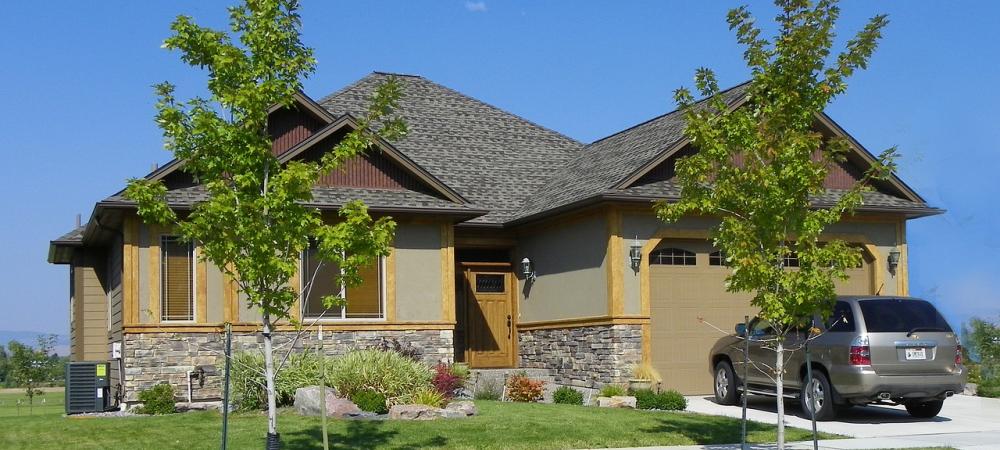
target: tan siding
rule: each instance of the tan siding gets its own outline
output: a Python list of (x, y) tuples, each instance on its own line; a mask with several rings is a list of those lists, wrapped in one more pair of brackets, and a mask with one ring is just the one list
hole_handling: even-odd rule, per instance
[(76, 287), (75, 285), (73, 337), (73, 360), (104, 361), (108, 358), (107, 285), (107, 279), (103, 276), (107, 270), (107, 260), (104, 253), (80, 253), (75, 259), (74, 264)]

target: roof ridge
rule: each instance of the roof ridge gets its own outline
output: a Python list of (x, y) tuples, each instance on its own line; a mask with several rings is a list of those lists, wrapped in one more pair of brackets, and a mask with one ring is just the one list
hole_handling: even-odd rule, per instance
[(424, 78), (423, 76), (415, 74), (399, 73), (400, 72), (376, 71), (371, 72), (374, 74), (405, 77), (414, 78)]
[[(680, 112), (680, 108), (676, 108), (672, 110), (639, 123), (614, 133), (598, 139), (586, 145), (589, 146), (627, 132), (642, 126), (655, 121)], [(734, 90), (750, 83), (753, 80), (748, 80), (723, 90), (719, 91), (716, 95), (723, 95), (726, 93)], [(695, 104), (700, 103), (708, 99), (707, 96), (696, 101)]]

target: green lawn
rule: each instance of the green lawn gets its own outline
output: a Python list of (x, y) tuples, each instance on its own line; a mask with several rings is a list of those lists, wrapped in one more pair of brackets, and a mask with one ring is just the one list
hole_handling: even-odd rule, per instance
[[(481, 415), (472, 418), (426, 422), (330, 420), (330, 435), (337, 448), (376, 448), (399, 449), (438, 448), (495, 448), (539, 449), (729, 443), (739, 442), (740, 425), (738, 420), (687, 413), (671, 413), (544, 404), (526, 404), (477, 401)], [(49, 392), (45, 408), (36, 408), (33, 416), (11, 414), (10, 405), (17, 395), (0, 393), (0, 448), (7, 449), (198, 449), (218, 449), (221, 423), (221, 415), (212, 411), (153, 417), (104, 418), (62, 416), (62, 396)], [(290, 411), (284, 411), (278, 420), (285, 449), (316, 448), (321, 444), (320, 421), (316, 418), (301, 417)], [(230, 449), (257, 449), (262, 447), (265, 420), (262, 414), (235, 414), (230, 421)], [(773, 426), (753, 423), (748, 425), (752, 442), (774, 441)], [(806, 430), (789, 429), (788, 441), (810, 438)]]

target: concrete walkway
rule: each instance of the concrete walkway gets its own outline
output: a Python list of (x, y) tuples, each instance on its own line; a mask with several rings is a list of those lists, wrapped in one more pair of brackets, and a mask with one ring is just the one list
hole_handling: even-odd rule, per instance
[[(820, 441), (820, 449), (887, 449), (925, 447), (952, 447), (962, 449), (1000, 449), (1000, 399), (992, 399), (958, 395), (946, 400), (941, 413), (935, 419), (918, 419), (910, 417), (902, 406), (892, 407), (875, 406), (855, 407), (841, 414), (836, 421), (817, 422), (818, 431), (853, 437), (849, 439)], [(742, 415), (740, 406), (723, 406), (716, 404), (709, 396), (688, 397), (688, 411), (706, 414), (738, 418)], [(777, 418), (774, 398), (751, 396), (748, 402), (748, 419), (755, 421), (774, 424)], [(812, 424), (804, 416), (797, 402), (787, 401), (786, 406), (786, 425), (809, 430)], [(739, 449), (739, 445), (726, 445), (659, 447), (674, 449)], [(812, 441), (789, 443), (788, 449), (812, 449)], [(753, 445), (752, 449), (773, 449), (775, 445)]]

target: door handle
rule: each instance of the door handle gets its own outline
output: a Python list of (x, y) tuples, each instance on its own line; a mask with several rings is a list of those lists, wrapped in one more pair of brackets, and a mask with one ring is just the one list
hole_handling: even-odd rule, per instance
[(508, 313), (507, 317), (508, 337), (509, 340), (512, 336), (512, 317)]

